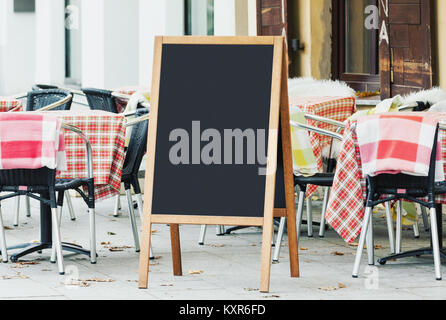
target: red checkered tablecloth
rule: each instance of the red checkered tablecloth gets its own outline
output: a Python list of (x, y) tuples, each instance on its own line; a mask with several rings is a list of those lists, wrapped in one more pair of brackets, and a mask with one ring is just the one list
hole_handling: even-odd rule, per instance
[[(93, 167), (95, 187), (95, 200), (103, 200), (118, 194), (121, 186), (121, 178), (125, 155), (124, 151), (125, 139), (125, 117), (122, 115), (114, 114), (102, 111), (88, 111), (84, 112), (64, 111), (51, 111), (62, 118), (65, 123), (78, 127), (88, 138), (91, 144), (93, 153)], [(68, 171), (61, 173), (57, 178), (64, 179), (87, 178), (87, 168), (88, 168), (85, 144), (77, 134), (67, 131), (65, 140), (68, 166)]]
[[(335, 177), (326, 213), (326, 220), (339, 234), (346, 242), (351, 243), (360, 235), (364, 213), (364, 208), (366, 197), (366, 183), (362, 176), (362, 167), (358, 142), (355, 130), (353, 128), (353, 122), (349, 122), (345, 130), (342, 148), (338, 161)], [(441, 149), (442, 157), (446, 160), (446, 132), (440, 129)], [(439, 113), (440, 123), (446, 125), (446, 113)], [(439, 195), (436, 202), (446, 204), (446, 195)]]
[[(290, 106), (300, 108), (305, 112), (314, 115), (327, 118), (341, 122), (343, 122), (356, 112), (356, 101), (355, 97), (290, 97)], [(318, 166), (319, 172), (323, 172), (322, 151), (325, 145), (330, 144), (332, 139), (315, 133), (310, 133), (310, 139), (313, 150)], [(325, 130), (336, 131), (338, 128), (334, 126), (309, 120), (308, 124)], [(307, 193), (307, 197), (314, 193), (317, 189), (317, 186), (309, 186)]]
[(4, 99), (0, 98), (0, 112), (11, 112), (22, 111), (23, 107), (21, 101), (12, 99)]

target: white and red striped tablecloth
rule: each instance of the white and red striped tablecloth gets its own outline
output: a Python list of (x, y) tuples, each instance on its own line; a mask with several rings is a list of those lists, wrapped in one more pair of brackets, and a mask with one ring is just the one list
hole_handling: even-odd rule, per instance
[[(338, 161), (334, 182), (325, 216), (327, 221), (338, 233), (346, 242), (351, 243), (360, 235), (364, 213), (366, 196), (366, 181), (362, 177), (362, 166), (358, 141), (355, 130), (353, 130), (353, 122), (348, 122), (347, 127), (345, 130), (342, 148)], [(446, 160), (446, 131), (440, 130), (439, 134), (441, 142), (441, 148), (442, 158)], [(436, 199), (438, 203), (446, 204), (446, 195), (438, 195)], [(446, 124), (446, 113), (439, 113), (438, 116), (442, 125)]]
[[(311, 97), (294, 97), (290, 96), (290, 107), (297, 107), (310, 114), (338, 121), (343, 122), (356, 112), (356, 97), (335, 97), (331, 96)], [(315, 133), (310, 133), (310, 140), (317, 163), (319, 172), (323, 172), (322, 151), (325, 145), (331, 143), (331, 138), (325, 137)], [(326, 124), (309, 120), (308, 119), (308, 124), (326, 130), (335, 131), (339, 128)], [(307, 192), (307, 196), (309, 196), (317, 190), (317, 186), (309, 186)]]

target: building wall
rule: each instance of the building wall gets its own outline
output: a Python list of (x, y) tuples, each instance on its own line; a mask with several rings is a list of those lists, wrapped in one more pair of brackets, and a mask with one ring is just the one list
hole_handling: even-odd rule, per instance
[[(300, 74), (304, 77), (311, 76), (318, 79), (331, 78), (331, 0), (298, 0), (298, 9), (300, 33), (300, 39), (305, 45), (305, 51), (302, 52), (300, 62)], [(436, 30), (436, 44), (433, 50), (433, 54), (436, 61), (436, 73), (439, 85), (446, 90), (446, 14), (446, 0), (435, 0), (434, 13), (435, 20), (433, 29)]]
[(330, 78), (331, 72), (331, 0), (298, 0), (298, 5), (299, 33), (301, 42), (305, 45), (305, 50), (302, 52), (300, 60), (300, 73), (302, 77), (313, 77), (317, 79), (323, 79)]
[(439, 84), (446, 91), (446, 17), (444, 13), (446, 12), (446, 0), (436, 0), (436, 21), (437, 19), (436, 38), (437, 44), (436, 48), (437, 68), (437, 72)]
[(25, 91), (31, 87), (34, 82), (34, 77), (36, 64), (34, 52), (36, 43), (35, 32), (35, 13), (13, 13), (13, 0), (0, 0), (0, 95), (11, 95), (16, 93)]

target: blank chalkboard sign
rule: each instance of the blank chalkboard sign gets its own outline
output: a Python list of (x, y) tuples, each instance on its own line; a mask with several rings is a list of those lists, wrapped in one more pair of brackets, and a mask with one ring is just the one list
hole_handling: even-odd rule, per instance
[[(283, 37), (157, 37), (156, 41), (148, 149), (149, 158), (147, 162), (140, 276), (140, 288), (146, 288), (148, 281), (148, 250), (150, 244), (151, 224), (156, 223), (171, 224), (172, 246), (174, 261), (174, 274), (181, 275), (181, 266), (178, 224), (195, 224), (263, 226), (263, 237), (261, 290), (268, 291), (273, 216), (288, 216), (290, 222), (294, 221), (294, 195), (289, 125), (288, 97), (286, 83), (287, 71)], [(292, 247), (292, 276), (298, 276), (297, 243)], [(278, 129), (281, 118), (283, 131)], [(291, 240), (294, 240), (291, 226)]]

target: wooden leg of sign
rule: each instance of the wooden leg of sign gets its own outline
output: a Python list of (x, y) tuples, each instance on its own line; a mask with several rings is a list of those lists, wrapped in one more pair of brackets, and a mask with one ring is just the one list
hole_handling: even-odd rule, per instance
[(270, 134), (268, 140), (268, 153), (265, 198), (263, 229), (262, 255), (261, 270), (260, 292), (265, 293), (269, 292), (271, 264), (271, 254), (274, 208), (276, 175), (279, 126), (280, 118), (281, 85), (283, 73), (284, 41), (282, 37), (275, 37), (274, 44), (274, 53), (273, 74), (270, 117), (270, 122), (269, 126)]
[(145, 215), (143, 218), (143, 229), (141, 239), (140, 259), (139, 276), (139, 289), (147, 289), (148, 287), (149, 264), (150, 258), (150, 251), (151, 239), (152, 227), (150, 215)]
[(265, 217), (264, 222), (263, 228), (262, 249), (261, 273), (260, 292), (265, 293), (269, 293), (270, 280), (271, 258), (272, 235), (273, 229), (273, 219), (272, 214), (267, 216), (269, 217)]
[(296, 223), (295, 204), (295, 198), (294, 181), (292, 152), (290, 122), (288, 88), (288, 57), (287, 50), (284, 50), (283, 54), (282, 80), (281, 93), (281, 110), (280, 114), (281, 118), (281, 124), (282, 144), (283, 156), (284, 176), (285, 192), (287, 211), (287, 219), (288, 237), (290, 261), (290, 269), (291, 277), (299, 277), (300, 273), (299, 269), (298, 246)]
[(181, 276), (183, 275), (182, 270), (181, 253), (180, 238), (179, 229), (179, 225), (177, 224), (170, 224), (171, 242), (172, 254), (173, 270), (174, 276)]

